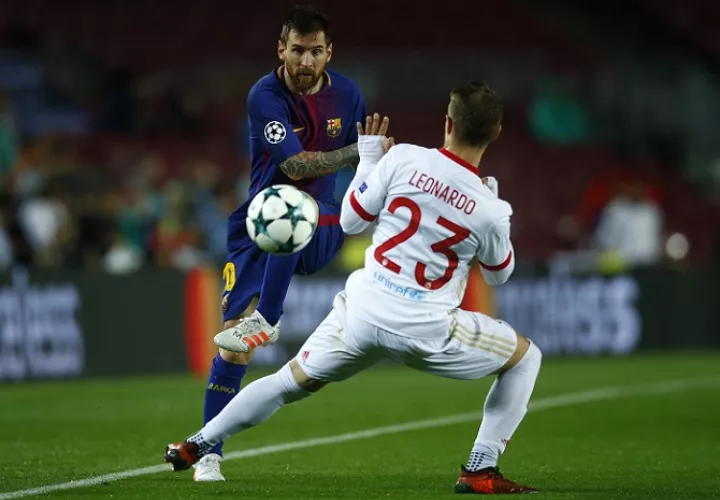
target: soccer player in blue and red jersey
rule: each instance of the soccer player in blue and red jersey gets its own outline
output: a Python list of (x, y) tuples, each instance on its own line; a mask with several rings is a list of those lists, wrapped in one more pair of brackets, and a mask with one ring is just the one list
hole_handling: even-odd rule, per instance
[[(278, 47), (278, 55), (283, 64), (256, 82), (249, 92), (247, 104), (252, 165), (249, 200), (234, 211), (229, 220), (228, 237), (229, 256), (223, 272), (225, 287), (222, 302), (225, 332), (231, 330), (241, 336), (250, 335), (263, 339), (260, 345), (275, 341), (287, 291), (293, 274), (312, 274), (327, 265), (339, 250), (343, 242), (343, 233), (339, 223), (340, 206), (334, 199), (336, 172), (349, 164), (354, 167), (359, 163), (356, 123), (366, 120), (365, 104), (358, 86), (347, 77), (325, 69), (333, 54), (328, 19), (312, 7), (295, 7), (283, 24)], [(294, 184), (314, 198), (319, 206), (319, 227), (310, 244), (300, 252), (289, 256), (275, 256), (262, 251), (249, 239), (245, 224), (249, 202), (259, 192), (274, 184)], [(239, 353), (220, 349), (213, 363), (205, 395), (204, 422), (208, 422), (220, 412), (237, 393), (253, 352)], [(222, 442), (196, 465), (195, 481), (224, 481), (219, 464), (222, 454)]]

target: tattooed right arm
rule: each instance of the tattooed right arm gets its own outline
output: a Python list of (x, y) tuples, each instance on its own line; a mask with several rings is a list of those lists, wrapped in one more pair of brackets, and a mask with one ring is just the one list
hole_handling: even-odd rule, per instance
[(281, 162), (279, 166), (282, 171), (290, 178), (294, 180), (309, 178), (316, 178), (336, 172), (347, 165), (357, 166), (360, 160), (358, 151), (357, 144), (353, 144), (337, 150), (326, 152), (311, 152), (303, 151)]

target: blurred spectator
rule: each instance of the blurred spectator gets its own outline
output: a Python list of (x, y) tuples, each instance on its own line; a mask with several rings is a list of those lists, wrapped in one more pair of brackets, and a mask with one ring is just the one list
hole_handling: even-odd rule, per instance
[(46, 265), (57, 265), (61, 264), (66, 253), (66, 245), (72, 237), (72, 222), (68, 209), (61, 197), (61, 193), (49, 186), (44, 188), (38, 193), (23, 200), (18, 207), (18, 221), (23, 232), (26, 236), (31, 248), (41, 264)]
[(541, 87), (540, 93), (536, 94), (529, 107), (529, 119), (531, 131), (537, 140), (544, 143), (560, 145), (569, 145), (585, 141), (588, 137), (590, 130), (588, 117), (578, 102), (567, 93), (560, 82), (552, 79), (547, 79)]
[(618, 165), (601, 171), (588, 182), (581, 196), (581, 200), (576, 213), (573, 217), (560, 221), (562, 235), (563, 239), (573, 241), (576, 246), (584, 247), (592, 244), (592, 236), (596, 231), (602, 212), (607, 205), (625, 185), (640, 183), (645, 187), (645, 194), (651, 201), (660, 206), (662, 205), (663, 192), (659, 180), (629, 168), (624, 165)]
[(145, 253), (147, 258), (152, 259), (150, 246), (155, 224), (165, 209), (165, 201), (160, 191), (163, 182), (166, 175), (166, 164), (161, 156), (154, 154), (148, 154), (132, 167), (134, 170), (126, 178), (121, 205), (117, 215), (120, 235), (125, 243)]
[(210, 256), (207, 251), (203, 249), (199, 230), (195, 227), (191, 227), (184, 232), (182, 237), (176, 244), (172, 250), (169, 261), (170, 265), (177, 269), (187, 271), (197, 267), (210, 266), (212, 263)]
[(10, 109), (10, 97), (5, 93), (0, 92), (0, 183), (4, 184), (4, 180), (7, 179), (16, 163), (16, 158), (19, 146), (15, 122)]
[(39, 140), (41, 141), (27, 141), (22, 146), (17, 155), (11, 178), (11, 182), (14, 195), (20, 198), (28, 196), (38, 192), (46, 182), (46, 169), (43, 160), (49, 156), (45, 151), (47, 151), (47, 141)]
[(251, 185), (249, 172), (246, 169), (244, 172), (240, 172), (238, 176), (237, 180), (235, 184), (235, 198), (238, 205), (243, 203), (247, 200), (249, 196), (250, 186)]
[(228, 217), (238, 204), (234, 185), (222, 179), (219, 166), (206, 160), (196, 160), (190, 164), (190, 179), (192, 179), (192, 186), (199, 231), (205, 241), (205, 245), (208, 249), (210, 258), (216, 263), (222, 264), (227, 256), (227, 233)]
[(221, 265), (227, 257), (227, 229), (229, 216), (238, 205), (234, 187), (230, 185), (218, 187), (214, 192), (201, 193), (198, 197), (197, 215), (200, 228), (213, 261)]
[(612, 252), (617, 254), (628, 264), (632, 266), (656, 264), (662, 256), (663, 238), (663, 215), (659, 206), (650, 197), (648, 187), (642, 182), (636, 181), (620, 184), (615, 195), (602, 211), (597, 229), (594, 236), (594, 241), (597, 248), (603, 252)]
[(103, 269), (107, 272), (113, 274), (124, 274), (134, 272), (140, 269), (144, 263), (144, 257), (141, 251), (136, 247), (126, 241), (120, 231), (115, 231), (112, 235), (112, 241), (109, 249), (103, 258)]
[(12, 220), (13, 216), (13, 209), (10, 197), (4, 192), (0, 191), (0, 270), (5, 270), (12, 266), (16, 259), (16, 244), (13, 240), (12, 230), (12, 226), (15, 225)]
[(155, 263), (162, 267), (175, 267), (187, 269), (209, 263), (209, 257), (200, 244), (200, 232), (197, 225), (193, 203), (189, 191), (184, 184), (177, 180), (170, 180), (165, 185), (162, 192), (165, 205), (155, 227), (154, 242), (152, 246), (154, 251)]

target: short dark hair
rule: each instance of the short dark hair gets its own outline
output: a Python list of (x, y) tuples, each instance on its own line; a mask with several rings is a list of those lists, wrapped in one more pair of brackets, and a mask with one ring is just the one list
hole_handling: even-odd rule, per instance
[(311, 6), (296, 5), (289, 14), (282, 26), (280, 39), (283, 43), (287, 43), (291, 31), (295, 31), (301, 35), (306, 35), (321, 32), (325, 33), (325, 39), (328, 46), (331, 42), (330, 25), (327, 15)]
[(450, 94), (449, 115), (454, 123), (454, 134), (459, 141), (466, 145), (479, 147), (486, 146), (492, 140), (495, 129), (502, 122), (503, 108), (500, 97), (487, 83), (472, 81), (453, 88)]

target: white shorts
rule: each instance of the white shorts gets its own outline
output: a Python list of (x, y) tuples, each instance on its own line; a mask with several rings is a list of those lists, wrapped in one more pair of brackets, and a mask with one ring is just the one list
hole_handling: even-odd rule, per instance
[(414, 369), (452, 379), (475, 380), (494, 373), (504, 366), (514, 352), (517, 344), (517, 334), (508, 324), (485, 315), (458, 309), (452, 311), (450, 325), (432, 339), (406, 337), (389, 332), (373, 325), (362, 319), (347, 315), (345, 291), (336, 295), (331, 312), (306, 341), (296, 356), (296, 360), (308, 376), (315, 380), (326, 382), (342, 381), (382, 360), (391, 359)]

